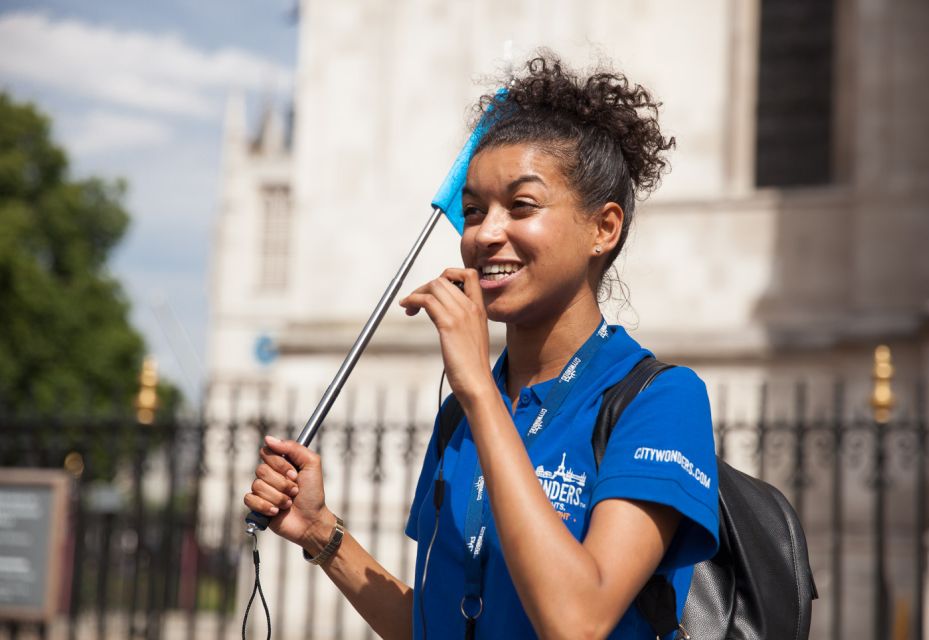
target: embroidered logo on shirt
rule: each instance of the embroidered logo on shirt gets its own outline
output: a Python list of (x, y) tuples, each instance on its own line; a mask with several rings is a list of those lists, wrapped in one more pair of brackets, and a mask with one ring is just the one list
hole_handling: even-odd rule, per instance
[(599, 330), (597, 335), (601, 338), (606, 338), (608, 334), (608, 329), (606, 324), (602, 324)]
[(568, 507), (575, 507), (586, 508), (586, 503), (582, 501), (583, 490), (586, 484), (587, 478), (587, 473), (577, 474), (570, 468), (566, 468), (566, 452), (563, 453), (560, 465), (553, 471), (546, 470), (541, 464), (536, 467), (536, 474), (545, 493), (562, 519), (567, 521), (570, 516)]

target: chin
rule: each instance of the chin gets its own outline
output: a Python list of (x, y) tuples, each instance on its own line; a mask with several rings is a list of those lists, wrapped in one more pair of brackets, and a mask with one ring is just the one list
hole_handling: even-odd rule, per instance
[(531, 325), (539, 321), (539, 314), (524, 306), (517, 307), (511, 306), (497, 305), (490, 303), (485, 308), (488, 320), (496, 322), (508, 324)]

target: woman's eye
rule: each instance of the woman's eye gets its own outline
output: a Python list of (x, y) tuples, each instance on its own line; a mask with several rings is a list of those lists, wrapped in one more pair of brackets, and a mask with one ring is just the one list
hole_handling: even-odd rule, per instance
[(514, 211), (533, 209), (537, 208), (536, 203), (530, 201), (524, 200), (517, 200), (513, 202), (512, 209)]
[(469, 219), (473, 220), (483, 215), (483, 212), (479, 208), (472, 206), (465, 206), (463, 209), (463, 215), (465, 219)]

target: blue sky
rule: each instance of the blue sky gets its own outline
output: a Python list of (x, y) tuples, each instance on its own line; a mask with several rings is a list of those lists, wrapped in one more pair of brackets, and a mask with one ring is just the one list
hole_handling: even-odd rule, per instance
[(295, 0), (167, 0), (156, 3), (97, 0), (93, 2), (0, 0), (0, 87), (18, 99), (32, 101), (53, 118), (55, 139), (68, 150), (75, 176), (95, 175), (128, 180), (127, 206), (132, 216), (132, 227), (110, 263), (132, 302), (132, 323), (141, 330), (164, 375), (179, 383), (193, 399), (204, 376), (210, 251), (213, 219), (217, 208), (222, 125), (225, 102), (231, 92), (243, 91), (249, 98), (252, 117), (266, 100), (283, 107), (289, 98), (296, 55)]

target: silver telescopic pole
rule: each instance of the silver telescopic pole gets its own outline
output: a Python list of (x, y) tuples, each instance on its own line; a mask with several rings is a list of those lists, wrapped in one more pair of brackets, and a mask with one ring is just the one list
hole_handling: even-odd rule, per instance
[(306, 446), (312, 441), (353, 369), (402, 285), (404, 280), (442, 213), (440, 209), (436, 207), (398, 271), (388, 286), (377, 305), (356, 339), (352, 347), (314, 411), (296, 439), (299, 444)]
[[(437, 222), (443, 214), (439, 207), (435, 207), (429, 219), (406, 257), (361, 331), (339, 369), (323, 395), (319, 403), (296, 439), (299, 444), (306, 446), (312, 441), (334, 403), (346, 381), (384, 316)], [(246, 518), (246, 533), (253, 535), (256, 530), (266, 528), (270, 519), (262, 514), (251, 512)]]

